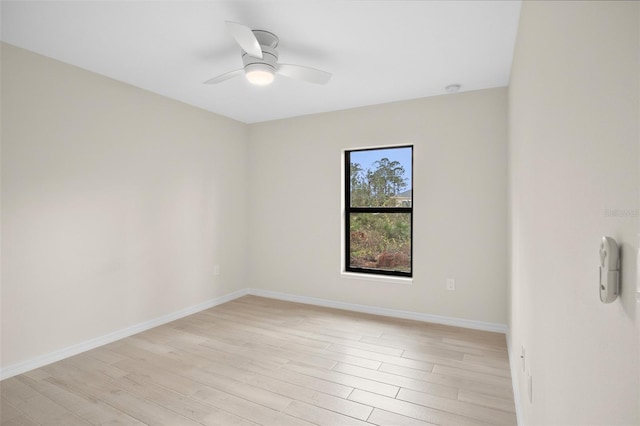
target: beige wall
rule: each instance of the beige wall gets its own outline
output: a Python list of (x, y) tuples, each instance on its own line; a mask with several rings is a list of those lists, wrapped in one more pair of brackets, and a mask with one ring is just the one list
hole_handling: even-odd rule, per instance
[[(246, 287), (246, 189), (247, 130), (245, 125), (8, 45), (2, 44), (2, 367), (11, 365), (189, 307)], [(220, 264), (220, 275), (214, 276), (213, 264)]]
[[(639, 57), (640, 3), (628, 2), (523, 2), (509, 92), (511, 241), (511, 283), (510, 306), (511, 352), (519, 356), (522, 344), (526, 349), (526, 368), (532, 375), (533, 401), (529, 403), (526, 376), (518, 364), (516, 368), (524, 424), (546, 425), (639, 424), (639, 354), (635, 296), (638, 235)], [(612, 236), (623, 246), (622, 297), (610, 304), (600, 303), (598, 291), (598, 250), (602, 235)]]
[[(507, 142), (506, 138), (507, 92), (502, 88), (395, 103), (250, 125), (250, 227), (251, 241), (250, 283), (261, 289), (344, 302), (506, 325), (507, 247)], [(342, 152), (349, 148), (383, 146), (395, 144), (414, 144), (414, 277), (412, 285), (347, 278), (341, 276), (341, 192)], [(445, 290), (446, 278), (456, 278), (457, 291)]]

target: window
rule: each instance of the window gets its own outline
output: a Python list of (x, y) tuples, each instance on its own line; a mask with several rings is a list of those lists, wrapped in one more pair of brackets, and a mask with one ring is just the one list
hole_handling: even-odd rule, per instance
[(413, 146), (408, 146), (345, 151), (345, 269), (349, 272), (355, 272), (412, 277), (412, 180)]

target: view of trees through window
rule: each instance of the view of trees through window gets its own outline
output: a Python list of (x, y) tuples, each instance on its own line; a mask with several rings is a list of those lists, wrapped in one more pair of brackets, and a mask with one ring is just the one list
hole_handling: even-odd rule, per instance
[(403, 147), (347, 151), (345, 164), (349, 181), (345, 183), (346, 187), (347, 227), (347, 270), (355, 272), (369, 272), (393, 275), (412, 276), (412, 147)]

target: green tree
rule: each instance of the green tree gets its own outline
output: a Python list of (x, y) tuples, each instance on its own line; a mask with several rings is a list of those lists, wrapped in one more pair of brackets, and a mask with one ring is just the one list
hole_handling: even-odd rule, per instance
[(352, 206), (365, 206), (369, 205), (370, 199), (370, 193), (368, 190), (368, 186), (366, 182), (366, 176), (363, 169), (359, 163), (350, 163), (350, 174), (351, 196), (351, 202)]
[(397, 161), (391, 161), (387, 157), (374, 162), (376, 169), (372, 171), (367, 169), (366, 178), (369, 193), (374, 206), (391, 206), (395, 203), (391, 198), (407, 187), (406, 177), (404, 177), (405, 171), (404, 167)]
[(394, 206), (395, 202), (392, 198), (407, 187), (407, 179), (404, 177), (405, 171), (404, 167), (397, 161), (391, 161), (386, 157), (374, 162), (375, 170), (363, 169), (359, 163), (350, 163), (350, 172), (351, 200), (352, 206), (373, 206), (377, 207), (386, 206)]

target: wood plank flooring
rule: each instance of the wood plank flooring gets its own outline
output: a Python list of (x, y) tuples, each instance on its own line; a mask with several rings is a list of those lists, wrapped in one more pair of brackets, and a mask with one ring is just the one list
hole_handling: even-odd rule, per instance
[(0, 382), (1, 425), (95, 425), (112, 424), (135, 425), (400, 425), (515, 425), (516, 421), (505, 337), (499, 334), (349, 312), (251, 296), (247, 296), (116, 342)]

